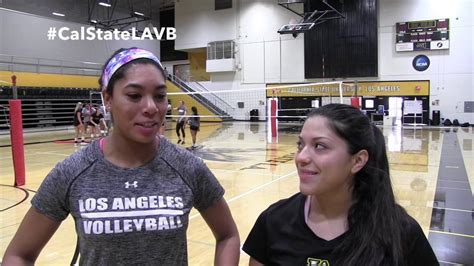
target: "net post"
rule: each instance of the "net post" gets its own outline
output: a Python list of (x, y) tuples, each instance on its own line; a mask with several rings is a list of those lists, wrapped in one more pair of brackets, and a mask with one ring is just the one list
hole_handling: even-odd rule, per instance
[(339, 88), (339, 93), (340, 103), (343, 104), (343, 92), (342, 81), (340, 81), (338, 82)]
[(275, 98), (268, 98), (267, 101), (267, 132), (267, 143), (276, 143), (278, 139), (278, 119), (277, 121), (278, 111), (277, 109), (278, 105), (278, 100), (275, 96)]
[(22, 118), (21, 100), (17, 100), (9, 100), (10, 118), (11, 125), (10, 132), (12, 148), (13, 162), (15, 178), (14, 186), (22, 186), (26, 184), (25, 177), (25, 169), (23, 133)]

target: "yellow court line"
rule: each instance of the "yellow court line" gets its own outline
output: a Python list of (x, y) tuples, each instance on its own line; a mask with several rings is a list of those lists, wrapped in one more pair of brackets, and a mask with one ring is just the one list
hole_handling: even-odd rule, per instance
[(474, 238), (474, 235), (469, 235), (456, 233), (448, 232), (433, 230), (430, 229), (429, 231), (435, 233), (437, 233), (451, 235), (465, 237), (470, 238)]

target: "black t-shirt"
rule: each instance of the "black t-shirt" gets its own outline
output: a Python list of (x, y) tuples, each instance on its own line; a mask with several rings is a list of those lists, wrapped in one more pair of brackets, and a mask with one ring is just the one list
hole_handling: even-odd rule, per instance
[[(253, 258), (266, 265), (322, 265), (327, 266), (334, 265), (335, 258), (333, 256), (332, 251), (347, 238), (347, 232), (329, 241), (323, 239), (314, 234), (312, 230), (307, 226), (304, 216), (304, 207), (306, 196), (300, 193), (298, 193), (287, 199), (281, 200), (272, 205), (260, 215), (245, 242), (242, 249)], [(406, 261), (408, 265), (439, 265), (435, 256), (420, 226), (413, 218), (410, 217), (409, 240), (403, 248), (407, 248)]]
[(92, 116), (92, 120), (95, 124), (99, 124), (101, 118), (102, 120), (103, 116), (100, 112), (99, 114), (95, 113)]

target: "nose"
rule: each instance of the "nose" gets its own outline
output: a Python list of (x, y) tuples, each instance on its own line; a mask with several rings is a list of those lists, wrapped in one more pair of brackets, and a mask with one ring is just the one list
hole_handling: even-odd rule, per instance
[(152, 115), (156, 114), (159, 110), (159, 109), (156, 103), (153, 98), (154, 97), (144, 97), (144, 108), (143, 110), (145, 114)]
[(308, 153), (308, 150), (306, 146), (304, 146), (301, 150), (296, 153), (295, 158), (295, 163), (298, 164), (302, 164), (304, 165), (309, 163), (310, 161), (310, 157)]

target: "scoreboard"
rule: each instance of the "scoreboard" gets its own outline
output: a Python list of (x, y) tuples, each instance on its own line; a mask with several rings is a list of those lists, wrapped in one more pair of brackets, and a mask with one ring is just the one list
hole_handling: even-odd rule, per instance
[(396, 52), (411, 51), (417, 51), (434, 50), (449, 49), (449, 19), (437, 19), (435, 20), (414, 21), (408, 22), (396, 23)]

